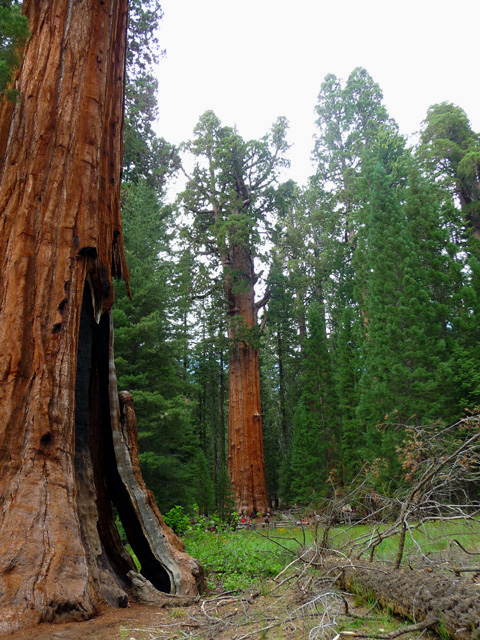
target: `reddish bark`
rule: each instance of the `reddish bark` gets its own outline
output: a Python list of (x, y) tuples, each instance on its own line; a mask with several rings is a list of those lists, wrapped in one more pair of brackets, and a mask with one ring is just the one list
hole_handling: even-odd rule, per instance
[(254, 286), (257, 278), (254, 272), (253, 260), (248, 250), (240, 246), (231, 248), (228, 266), (225, 270), (225, 286), (228, 303), (230, 351), (229, 360), (229, 429), (228, 470), (235, 495), (237, 512), (250, 515), (258, 512), (265, 514), (268, 510), (268, 503), (265, 478), (260, 394), (259, 353), (256, 345), (257, 313), (254, 298)]
[[(184, 545), (164, 522), (153, 495), (147, 488), (142, 477), (138, 455), (137, 425), (133, 405), (133, 398), (129, 392), (122, 391), (119, 396), (120, 421), (112, 420), (114, 447), (117, 453), (116, 457), (120, 479), (115, 489), (118, 494), (123, 493), (116, 502), (129, 539), (136, 542), (135, 552), (142, 566), (142, 574), (165, 593), (180, 593), (186, 595), (194, 595), (205, 590), (203, 570), (199, 564), (184, 552)], [(115, 412), (118, 406), (113, 403)]]
[[(0, 633), (43, 620), (91, 618), (102, 600), (117, 606), (126, 606), (127, 573), (133, 565), (123, 549), (113, 521), (111, 502), (118, 473), (112, 434), (116, 419), (110, 403), (115, 380), (109, 379), (109, 312), (113, 299), (112, 277), (128, 277), (124, 256), (119, 202), (122, 150), (124, 72), (127, 0), (68, 2), (61, 0), (25, 0), (23, 6), (32, 33), (16, 83), (21, 98), (15, 104), (2, 101), (0, 108), (0, 333), (2, 340), (0, 366)], [(182, 570), (182, 578), (170, 585), (173, 591), (192, 590), (196, 578)]]

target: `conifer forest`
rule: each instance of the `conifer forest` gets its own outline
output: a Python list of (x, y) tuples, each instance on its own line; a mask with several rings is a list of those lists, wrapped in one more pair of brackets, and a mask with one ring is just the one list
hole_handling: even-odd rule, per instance
[[(289, 121), (280, 116), (259, 139), (246, 139), (233, 122), (223, 122), (213, 109), (200, 113), (190, 139), (176, 146), (155, 132), (161, 89), (154, 70), (163, 53), (157, 25), (163, 13), (158, 0), (87, 0), (70, 4), (58, 0), (0, 0), (0, 328), (0, 608), (0, 635), (34, 623), (94, 617), (101, 602), (125, 608), (139, 569), (123, 546), (125, 534), (145, 577), (157, 590), (191, 599), (206, 589), (202, 566), (183, 550), (179, 514), (195, 522), (269, 521), (285, 510), (326, 522), (322, 549), (336, 521), (372, 516), (390, 499), (389, 521), (400, 541), (394, 567), (401, 565), (410, 519), (437, 513), (476, 517), (479, 508), (480, 306), (480, 140), (462, 106), (445, 101), (430, 106), (413, 137), (402, 136), (375, 79), (360, 65), (344, 78), (331, 74), (319, 79), (312, 139), (312, 174), (303, 185), (289, 178)], [(368, 542), (369, 560), (388, 536), (384, 529)]]
[[(381, 89), (366, 69), (356, 67), (345, 80), (328, 74), (320, 84), (312, 142), (316, 171), (305, 186), (288, 179), (288, 122), (279, 118), (260, 140), (244, 140), (241, 133), (210, 111), (200, 115), (191, 139), (179, 150), (154, 137), (150, 128), (155, 108), (142, 113), (142, 129), (137, 125), (140, 96), (127, 102), (127, 146), (122, 197), (122, 213), (133, 300), (119, 283), (114, 310), (118, 385), (132, 392), (138, 419), (142, 469), (163, 510), (197, 503), (204, 514), (222, 509), (236, 423), (249, 421), (237, 406), (248, 393), (251, 413), (260, 414), (262, 432), (251, 431), (256, 441), (262, 437), (268, 507), (315, 504), (334, 487), (348, 486), (365, 466), (375, 467), (379, 489), (391, 492), (405, 480), (405, 438), (411, 428), (433, 424), (439, 430), (475, 412), (480, 400), (478, 300), (480, 295), (480, 140), (461, 107), (449, 103), (433, 104), (425, 115), (417, 145), (407, 145), (383, 102)], [(185, 174), (185, 186), (173, 204), (164, 204), (164, 187), (173, 171)], [(254, 356), (258, 372), (247, 373), (249, 386), (259, 374), (259, 390), (243, 389), (231, 368), (249, 367)], [(243, 365), (236, 362), (239, 351), (248, 359)]]

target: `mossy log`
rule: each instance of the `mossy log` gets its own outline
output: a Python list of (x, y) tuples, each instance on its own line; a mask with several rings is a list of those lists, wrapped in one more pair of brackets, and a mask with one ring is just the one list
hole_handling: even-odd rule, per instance
[(336, 585), (350, 592), (374, 597), (380, 605), (390, 610), (395, 614), (408, 618), (416, 622), (431, 620), (433, 628), (438, 631), (447, 632), (453, 640), (478, 640), (480, 636), (480, 585), (459, 577), (404, 569), (396, 570), (372, 563), (358, 564), (339, 564), (331, 563), (326, 566), (331, 573), (336, 575)]

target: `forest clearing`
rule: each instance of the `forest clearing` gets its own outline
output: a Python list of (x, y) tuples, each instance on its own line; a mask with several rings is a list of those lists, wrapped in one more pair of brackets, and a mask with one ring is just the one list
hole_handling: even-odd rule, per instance
[[(462, 107), (445, 101), (430, 105), (416, 135), (409, 140), (389, 113), (381, 89), (364, 67), (356, 66), (345, 80), (331, 73), (319, 80), (312, 137), (312, 174), (302, 186), (289, 177), (289, 121), (281, 115), (261, 137), (244, 138), (234, 123), (224, 124), (210, 107), (200, 115), (190, 139), (177, 146), (156, 135), (159, 84), (154, 72), (162, 52), (158, 26), (163, 14), (159, 0), (4, 0), (0, 6), (0, 636), (13, 639), (158, 640), (162, 638), (328, 640), (345, 638), (479, 640), (480, 628), (480, 138)], [(172, 198), (169, 190), (178, 177), (181, 184)]]

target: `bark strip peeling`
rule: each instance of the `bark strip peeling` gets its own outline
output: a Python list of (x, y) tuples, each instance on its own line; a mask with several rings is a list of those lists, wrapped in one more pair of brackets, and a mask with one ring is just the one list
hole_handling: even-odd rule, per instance
[[(133, 567), (116, 533), (111, 504), (115, 473), (109, 388), (109, 311), (113, 302), (112, 277), (128, 277), (123, 248), (120, 208), (127, 0), (25, 0), (22, 6), (32, 33), (15, 84), (21, 98), (16, 103), (0, 102), (0, 377), (0, 633), (42, 621), (90, 618), (102, 601), (125, 607), (129, 572)], [(192, 592), (196, 580), (186, 570), (166, 569), (171, 590)]]

